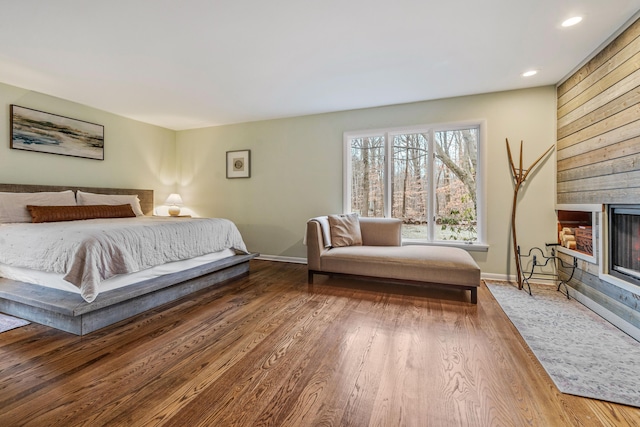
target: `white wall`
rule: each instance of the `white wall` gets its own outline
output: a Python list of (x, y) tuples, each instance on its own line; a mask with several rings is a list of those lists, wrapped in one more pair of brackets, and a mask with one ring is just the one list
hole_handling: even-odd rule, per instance
[[(174, 131), (142, 123), (58, 98), (0, 83), (0, 104), (3, 118), (0, 122), (0, 183), (69, 185), (105, 187), (155, 189), (156, 205), (161, 205), (169, 193), (175, 191), (176, 175), (175, 144), (176, 135)], [(17, 105), (103, 125), (105, 129), (105, 157), (103, 161), (10, 149), (10, 104)]]
[[(178, 164), (179, 188), (186, 205), (198, 215), (227, 217), (237, 223), (250, 250), (273, 256), (292, 257), (306, 257), (306, 249), (302, 242), (306, 220), (315, 216), (342, 211), (342, 137), (344, 131), (485, 119), (487, 124), (487, 207), (489, 252), (472, 252), (484, 273), (515, 275), (510, 236), (510, 221), (513, 184), (506, 153), (505, 138), (510, 138), (516, 159), (519, 154), (519, 141), (524, 140), (524, 165), (528, 166), (555, 141), (555, 87), (547, 86), (538, 88), (462, 97), (383, 107), (207, 128), (178, 132), (176, 140)], [(521, 193), (518, 209), (518, 239), (521, 247), (541, 246), (555, 240), (554, 186), (555, 178), (553, 153), (529, 178)], [(250, 149), (252, 156), (252, 177), (248, 179), (225, 179), (225, 151)]]

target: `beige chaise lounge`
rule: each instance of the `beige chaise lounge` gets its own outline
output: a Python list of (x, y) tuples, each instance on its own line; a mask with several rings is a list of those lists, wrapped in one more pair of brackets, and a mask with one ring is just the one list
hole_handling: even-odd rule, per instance
[(313, 284), (313, 274), (339, 274), (364, 277), (370, 277), (413, 284), (435, 284), (452, 286), (470, 291), (472, 303), (477, 304), (477, 289), (480, 284), (480, 269), (469, 253), (460, 248), (416, 245), (402, 246), (401, 237), (401, 220), (386, 218), (359, 218), (362, 245), (337, 247), (331, 247), (331, 233), (327, 216), (308, 220), (306, 240), (308, 263), (308, 283)]

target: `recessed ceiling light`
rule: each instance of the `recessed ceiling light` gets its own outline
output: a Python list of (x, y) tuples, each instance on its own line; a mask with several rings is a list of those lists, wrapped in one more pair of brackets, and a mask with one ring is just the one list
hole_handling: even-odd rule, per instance
[(569, 27), (577, 24), (582, 21), (583, 18), (580, 16), (576, 16), (563, 21), (561, 25), (564, 27)]
[(530, 70), (523, 73), (522, 74), (523, 77), (530, 77), (535, 75), (539, 72), (536, 70)]

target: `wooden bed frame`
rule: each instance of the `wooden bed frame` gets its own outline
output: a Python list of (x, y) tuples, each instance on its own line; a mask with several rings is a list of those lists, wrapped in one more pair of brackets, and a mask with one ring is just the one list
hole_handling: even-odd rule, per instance
[[(156, 307), (176, 300), (192, 293), (249, 273), (249, 261), (260, 254), (252, 253), (226, 258), (193, 268), (147, 280), (118, 289), (100, 293), (94, 302), (88, 303), (78, 294), (37, 285), (0, 278), (0, 312), (12, 315), (78, 335), (84, 335)], [(141, 202), (142, 209), (145, 215), (153, 215), (153, 190), (120, 189), (104, 188), (6, 184), (0, 184), (0, 192), (30, 192), (76, 190), (104, 194), (137, 194)]]

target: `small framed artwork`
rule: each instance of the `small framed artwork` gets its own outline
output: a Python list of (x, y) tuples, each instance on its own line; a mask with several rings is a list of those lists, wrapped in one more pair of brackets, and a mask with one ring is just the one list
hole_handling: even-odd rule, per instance
[(241, 150), (237, 151), (230, 151), (226, 152), (226, 178), (250, 178), (250, 150)]
[(16, 149), (100, 160), (104, 160), (104, 126), (15, 105), (10, 105), (10, 111), (11, 133), (10, 138), (11, 148)]

